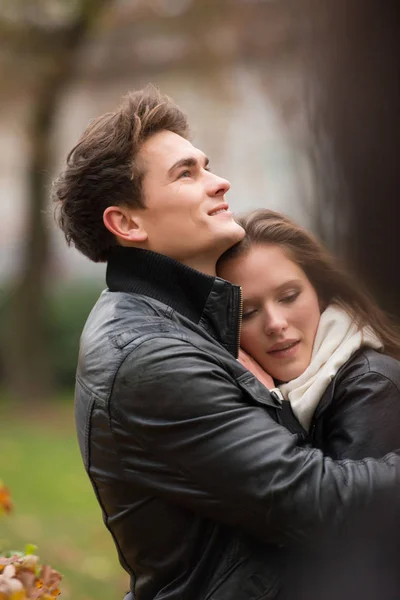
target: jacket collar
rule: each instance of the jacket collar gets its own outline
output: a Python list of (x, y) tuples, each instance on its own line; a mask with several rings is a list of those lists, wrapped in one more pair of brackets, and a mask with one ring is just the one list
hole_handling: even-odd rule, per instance
[(140, 294), (158, 300), (205, 329), (219, 341), (235, 356), (238, 354), (239, 340), (240, 288), (219, 278), (206, 275), (164, 255), (142, 249), (115, 246), (111, 251), (107, 266), (106, 280), (109, 290)]

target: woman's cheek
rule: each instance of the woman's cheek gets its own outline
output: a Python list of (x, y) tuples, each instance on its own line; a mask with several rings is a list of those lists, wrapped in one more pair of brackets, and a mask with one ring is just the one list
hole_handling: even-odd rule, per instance
[(315, 320), (315, 317), (320, 314), (317, 308), (317, 312), (313, 298), (308, 298), (304, 297), (302, 301), (297, 307), (296, 313), (296, 317), (297, 321), (304, 325), (311, 323)]
[(242, 326), (241, 337), (241, 346), (250, 354), (254, 354), (257, 350), (258, 342), (261, 336), (261, 332), (259, 332), (259, 335), (256, 335), (257, 331), (256, 327), (247, 324)]

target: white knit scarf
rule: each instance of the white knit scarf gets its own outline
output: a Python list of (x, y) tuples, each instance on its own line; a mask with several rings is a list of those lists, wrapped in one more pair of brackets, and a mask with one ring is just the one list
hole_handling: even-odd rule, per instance
[(382, 343), (370, 327), (365, 327), (360, 330), (348, 313), (336, 305), (330, 305), (321, 315), (314, 343), (311, 361), (308, 367), (299, 377), (279, 386), (280, 391), (285, 399), (290, 401), (293, 411), (302, 425), (308, 430), (314, 413), (323, 394), (341, 366), (345, 364), (354, 353), (362, 346), (378, 349), (383, 348)]

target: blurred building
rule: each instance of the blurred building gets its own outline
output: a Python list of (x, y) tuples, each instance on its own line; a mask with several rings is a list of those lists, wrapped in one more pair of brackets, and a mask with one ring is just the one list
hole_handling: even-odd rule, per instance
[[(308, 155), (309, 136), (305, 113), (306, 94), (299, 38), (302, 24), (283, 3), (272, 0), (119, 0), (114, 9), (106, 13), (81, 50), (74, 77), (67, 87), (59, 109), (54, 135), (54, 162), (49, 177), (62, 168), (65, 157), (90, 119), (114, 107), (125, 92), (152, 82), (177, 100), (189, 115), (195, 143), (210, 156), (213, 170), (229, 179), (232, 185), (228, 198), (235, 212), (263, 206), (286, 212), (305, 225), (309, 223), (313, 205), (313, 185)], [(35, 86), (35, 57), (27, 58), (19, 64), (20, 80), (2, 100), (0, 115), (0, 148), (3, 159), (0, 164), (0, 277), (4, 280), (18, 268), (27, 204), (26, 170), (29, 153), (26, 126)], [(49, 219), (49, 226), (53, 231), (53, 269), (61, 277), (103, 275), (104, 265), (93, 265), (74, 250), (68, 250), (62, 237)]]

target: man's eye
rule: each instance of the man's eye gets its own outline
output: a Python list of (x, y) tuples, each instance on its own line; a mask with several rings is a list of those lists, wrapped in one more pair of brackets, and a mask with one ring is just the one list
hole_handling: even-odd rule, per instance
[(281, 299), (280, 302), (285, 304), (289, 304), (295, 301), (298, 297), (300, 293), (301, 292), (296, 292), (289, 294)]
[(178, 178), (186, 178), (191, 176), (191, 172), (188, 170), (186, 170), (179, 174)]

